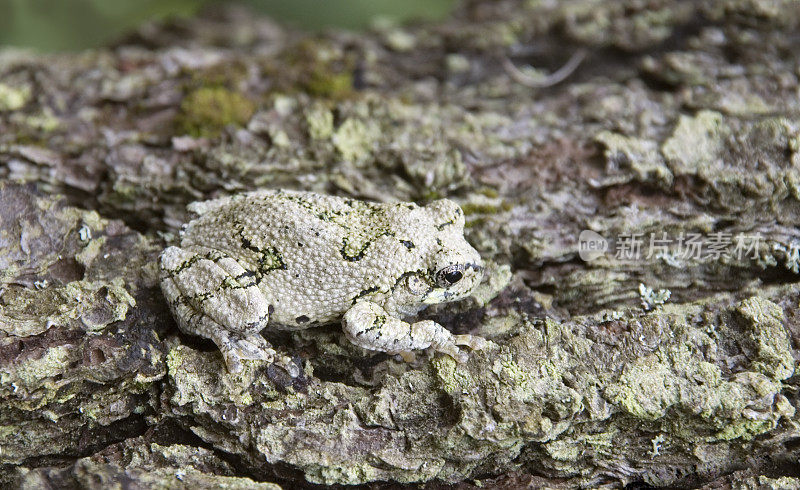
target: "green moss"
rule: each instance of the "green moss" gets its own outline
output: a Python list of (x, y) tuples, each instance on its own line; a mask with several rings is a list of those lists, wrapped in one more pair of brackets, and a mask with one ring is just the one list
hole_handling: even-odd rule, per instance
[(558, 461), (569, 462), (576, 462), (583, 452), (582, 448), (576, 444), (574, 440), (560, 440), (556, 441), (551, 441), (542, 445), (543, 448), (550, 457)]
[(317, 105), (306, 111), (305, 119), (308, 129), (308, 133), (311, 138), (317, 140), (324, 140), (329, 138), (333, 135), (334, 129), (334, 119), (333, 114), (330, 109), (321, 105)]
[[(247, 407), (254, 404), (277, 399), (277, 393), (273, 385), (267, 380), (261, 379), (258, 374), (265, 361), (245, 361), (243, 372), (233, 374), (227, 371), (220, 355), (214, 352), (201, 354), (185, 346), (177, 345), (168, 351), (166, 362), (169, 374), (175, 387), (171, 402), (180, 406), (199, 396), (204, 397), (215, 390), (221, 390), (221, 397), (237, 407)], [(287, 390), (280, 402), (280, 407), (285, 407), (293, 397)], [(258, 383), (259, 399), (255, 399), (252, 392), (248, 391), (254, 383)]]
[(366, 158), (371, 152), (379, 135), (378, 129), (373, 125), (365, 123), (357, 119), (350, 118), (345, 120), (332, 136), (334, 145), (344, 159), (351, 161), (357, 161)]
[(309, 472), (305, 475), (309, 481), (320, 484), (356, 484), (376, 479), (376, 472), (372, 466), (368, 464), (356, 464), (351, 466), (320, 466), (315, 469), (318, 470)]
[(34, 115), (27, 115), (21, 118), (20, 122), (24, 125), (33, 130), (48, 133), (60, 128), (60, 120), (56, 117), (48, 110), (43, 110), (40, 114)]
[(242, 95), (222, 87), (203, 87), (193, 91), (186, 95), (181, 104), (181, 112), (176, 122), (178, 131), (197, 137), (213, 137), (218, 135), (225, 126), (229, 125), (242, 126), (247, 123), (255, 111), (254, 103)]
[(44, 383), (43, 380), (63, 374), (65, 367), (68, 363), (72, 349), (67, 345), (50, 347), (39, 359), (32, 359), (17, 366), (13, 373), (0, 373), (0, 384), (6, 385), (12, 382), (18, 383), (20, 386), (49, 389), (50, 388), (56, 388), (50, 383)]
[(464, 203), (461, 207), (465, 215), (467, 216), (479, 214), (496, 214), (502, 212), (508, 211), (513, 207), (510, 203), (502, 202), (499, 205), (486, 203)]
[(485, 188), (478, 189), (476, 192), (484, 196), (492, 199), (500, 197), (499, 196), (499, 194), (497, 190), (493, 188), (487, 187), (483, 187)]
[(594, 451), (598, 453), (609, 454), (612, 452), (618, 432), (616, 428), (612, 428), (610, 431), (590, 434), (587, 434), (582, 441), (591, 446)]
[(427, 203), (428, 202), (444, 198), (445, 196), (440, 192), (434, 189), (426, 189), (423, 193), (420, 200), (421, 200)]
[(724, 116), (718, 112), (708, 111), (701, 111), (693, 117), (687, 116), (681, 116), (672, 136), (663, 144), (661, 150), (673, 172), (677, 174), (696, 174), (706, 172), (710, 173), (719, 166), (718, 156), (724, 147), (724, 143), (730, 131), (724, 122)]
[(499, 211), (499, 207), (495, 205), (491, 204), (486, 204), (466, 203), (461, 206), (463, 211), (466, 216), (477, 214), (495, 214)]
[(305, 90), (310, 94), (315, 96), (336, 99), (344, 98), (352, 93), (353, 80), (351, 72), (342, 72), (338, 73), (326, 66), (317, 66), (309, 72), (308, 76), (303, 83)]
[(481, 228), (491, 221), (486, 217), (475, 217), (465, 222), (465, 229), (477, 228)]
[(457, 367), (457, 362), (447, 355), (434, 358), (431, 363), (441, 383), (443, 390), (448, 393), (454, 393), (458, 392), (466, 386), (472, 384), (468, 378), (463, 373), (459, 373)]
[(716, 437), (722, 440), (727, 440), (740, 439), (750, 440), (755, 436), (763, 433), (774, 428), (778, 422), (774, 420), (756, 420), (740, 419), (735, 423), (728, 425), (721, 431), (716, 434)]
[(274, 82), (274, 90), (292, 92), (299, 90), (316, 97), (339, 100), (349, 97), (353, 92), (353, 77), (352, 72), (355, 64), (353, 60), (348, 58), (341, 50), (322, 39), (314, 38), (307, 38), (286, 50), (286, 54), (278, 63), (265, 67), (265, 72)]
[(609, 164), (621, 166), (623, 171), (630, 172), (631, 177), (643, 182), (650, 182), (666, 188), (672, 185), (674, 179), (672, 173), (659, 152), (659, 148), (655, 142), (649, 140), (627, 136), (609, 131), (603, 131), (594, 136), (594, 141), (605, 147), (604, 155)]
[(736, 310), (750, 326), (750, 335), (756, 351), (756, 357), (753, 363), (754, 369), (776, 380), (786, 379), (794, 374), (794, 359), (791, 352), (789, 337), (783, 324), (784, 316), (782, 308), (776, 304), (763, 298), (751, 297), (741, 302)]
[(248, 66), (240, 60), (233, 60), (226, 62), (216, 63), (206, 67), (191, 71), (191, 75), (193, 86), (199, 87), (228, 86), (235, 86), (239, 83), (245, 82), (250, 75)]
[(177, 348), (169, 349), (166, 359), (167, 368), (169, 373), (173, 374), (183, 365), (185, 361), (183, 355), (185, 350), (179, 347)]
[(500, 384), (506, 385), (515, 388), (520, 388), (524, 390), (531, 380), (531, 374), (525, 369), (520, 366), (514, 359), (512, 354), (508, 352), (503, 352), (493, 363), (491, 369), (498, 377)]
[(610, 385), (606, 391), (606, 397), (632, 415), (637, 418), (647, 420), (654, 420), (663, 417), (667, 408), (677, 402), (678, 394), (674, 385), (673, 374), (668, 365), (664, 363), (655, 355), (650, 355), (642, 358), (627, 366), (618, 383)]
[(12, 87), (8, 85), (0, 83), (0, 111), (14, 111), (19, 109), (26, 105), (29, 100), (31, 95), (30, 91), (27, 87), (19, 88)]
[(786, 476), (777, 478), (772, 478), (762, 475), (758, 477), (758, 482), (761, 486), (761, 488), (776, 489), (776, 490), (785, 489), (800, 488), (800, 478)]

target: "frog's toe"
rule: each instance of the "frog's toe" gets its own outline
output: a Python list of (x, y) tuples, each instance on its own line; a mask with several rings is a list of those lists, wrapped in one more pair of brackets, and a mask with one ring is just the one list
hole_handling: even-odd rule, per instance
[(466, 334), (464, 335), (454, 335), (454, 343), (457, 345), (467, 346), (472, 350), (481, 350), (485, 348), (489, 345), (489, 341), (479, 336), (475, 336)]
[(398, 353), (403, 360), (405, 362), (411, 364), (415, 362), (417, 357), (415, 352), (413, 351), (402, 351)]
[(243, 366), (241, 362), (241, 358), (232, 352), (223, 352), (222, 353), (225, 364), (229, 373), (241, 373), (243, 370)]
[(437, 347), (436, 350), (437, 351), (448, 355), (460, 363), (463, 363), (467, 361), (469, 357), (467, 353), (460, 349), (453, 343), (449, 343)]
[(237, 356), (243, 359), (259, 360), (272, 361), (274, 357), (275, 351), (269, 347), (265, 349), (262, 345), (258, 345), (249, 339), (240, 339), (232, 342), (232, 349), (236, 352)]

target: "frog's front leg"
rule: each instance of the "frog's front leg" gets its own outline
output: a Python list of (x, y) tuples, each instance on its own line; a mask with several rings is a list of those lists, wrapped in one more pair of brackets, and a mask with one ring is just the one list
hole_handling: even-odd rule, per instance
[[(246, 269), (234, 259), (220, 251), (201, 247), (194, 247), (188, 250), (173, 246), (166, 249), (161, 255), (162, 289), (181, 330), (188, 333), (211, 339), (219, 348), (230, 372), (240, 372), (242, 368), (241, 359), (275, 360), (276, 352), (259, 333), (267, 324), (272, 308), (269, 297), (257, 286), (255, 273)], [(297, 368), (287, 357), (281, 357), (276, 360), (294, 376), (299, 372)]]
[(430, 348), (445, 353), (464, 363), (468, 357), (466, 353), (459, 349), (458, 345), (464, 345), (474, 349), (482, 349), (487, 341), (480, 337), (469, 335), (454, 335), (438, 323), (430, 320), (424, 320), (413, 323), (409, 323), (389, 315), (380, 305), (367, 301), (362, 301), (357, 303), (346, 312), (343, 318), (343, 329), (350, 342), (367, 349), (393, 353)]

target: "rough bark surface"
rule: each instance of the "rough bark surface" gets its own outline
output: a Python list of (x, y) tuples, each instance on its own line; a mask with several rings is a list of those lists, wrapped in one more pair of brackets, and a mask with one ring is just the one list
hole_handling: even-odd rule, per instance
[[(429, 487), (617, 487), (629, 484), (717, 488), (789, 488), (800, 485), (797, 359), (800, 337), (800, 9), (793, 0), (565, 2), (467, 1), (439, 25), (383, 26), (366, 33), (303, 34), (232, 8), (166, 24), (148, 25), (112, 48), (59, 56), (0, 50), (0, 460), (0, 484), (5, 487), (104, 488), (114, 483), (139, 488), (294, 488), (319, 484), (357, 484), (380, 489), (418, 481)], [(301, 189), (379, 200), (426, 200), (447, 196), (460, 202), (467, 216), (467, 237), (490, 264), (487, 281), (471, 299), (424, 312), (452, 330), (483, 335), (494, 342), (462, 365), (443, 355), (421, 355), (413, 362), (353, 347), (336, 326), (293, 333), (264, 332), (270, 342), (304, 366), (298, 379), (262, 362), (249, 362), (242, 376), (229, 376), (214, 345), (178, 333), (158, 286), (157, 256), (176, 234), (191, 201), (265, 187)], [(579, 258), (578, 237), (584, 229), (609, 238), (609, 250), (592, 261)], [(535, 85), (582, 49), (587, 56), (571, 77), (549, 88)], [(699, 237), (707, 248), (696, 254), (677, 238)], [(641, 237), (639, 257), (620, 254)]]

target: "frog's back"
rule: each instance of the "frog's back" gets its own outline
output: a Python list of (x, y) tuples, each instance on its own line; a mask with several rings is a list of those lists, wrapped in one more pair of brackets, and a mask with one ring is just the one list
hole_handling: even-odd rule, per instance
[[(367, 294), (385, 294), (405, 271), (415, 269), (419, 251), (411, 242), (413, 230), (396, 230), (398, 204), (382, 204), (296, 191), (259, 191), (238, 196), (197, 203), (191, 209), (201, 215), (189, 224), (183, 235), (182, 246), (194, 246), (218, 250), (237, 260), (246, 269), (254, 272), (260, 288), (272, 294), (274, 311), (269, 323), (287, 328), (302, 328), (334, 320), (353, 304), (354, 300)], [(401, 215), (418, 206), (405, 202)]]
[(381, 206), (376, 204), (362, 202), (335, 196), (323, 195), (309, 192), (286, 190), (260, 190), (232, 196), (228, 196), (204, 201), (193, 202), (186, 208), (199, 216), (221, 214), (230, 214), (235, 210), (243, 210), (253, 207), (252, 211), (262, 214), (314, 214), (324, 211), (337, 212), (343, 212), (356, 203), (368, 206)]
[(266, 240), (284, 239), (297, 233), (297, 228), (302, 228), (313, 219), (312, 211), (291, 193), (284, 191), (267, 190), (193, 203), (188, 206), (188, 210), (198, 215), (195, 219), (188, 223), (181, 232), (181, 245), (185, 247), (195, 246), (212, 248), (223, 251), (236, 258), (252, 259), (257, 261), (258, 257), (252, 256), (258, 246), (264, 244)]

